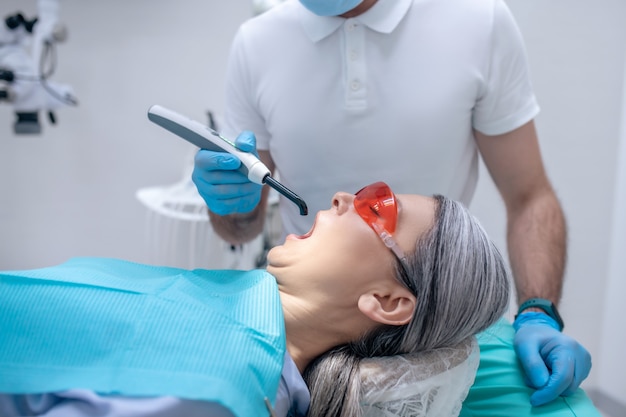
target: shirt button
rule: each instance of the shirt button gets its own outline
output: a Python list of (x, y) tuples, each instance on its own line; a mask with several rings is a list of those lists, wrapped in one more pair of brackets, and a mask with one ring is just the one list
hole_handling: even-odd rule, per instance
[(354, 91), (359, 90), (361, 85), (362, 84), (358, 81), (360, 80), (353, 80), (351, 83), (351, 89)]
[(354, 30), (356, 28), (357, 24), (353, 22), (349, 22), (347, 25), (347, 29), (350, 31)]
[(357, 52), (355, 51), (351, 51), (350, 56), (351, 60), (357, 60), (358, 56), (359, 56)]

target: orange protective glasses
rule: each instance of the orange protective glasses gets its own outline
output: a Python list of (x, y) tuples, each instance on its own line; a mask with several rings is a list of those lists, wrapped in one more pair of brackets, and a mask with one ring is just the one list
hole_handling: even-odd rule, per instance
[(407, 272), (406, 256), (403, 251), (392, 237), (392, 235), (395, 231), (397, 222), (398, 212), (395, 196), (389, 186), (383, 182), (376, 182), (365, 187), (357, 192), (353, 203), (357, 213), (379, 236), (383, 242), (393, 253), (400, 263), (406, 274)]

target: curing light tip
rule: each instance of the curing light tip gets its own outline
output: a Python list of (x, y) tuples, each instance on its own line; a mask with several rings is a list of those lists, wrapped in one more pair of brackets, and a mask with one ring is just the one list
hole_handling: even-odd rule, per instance
[(263, 182), (274, 189), (281, 194), (297, 205), (299, 209), (301, 215), (308, 215), (308, 209), (306, 204), (303, 199), (290, 190), (272, 177), (268, 175), (264, 178)]

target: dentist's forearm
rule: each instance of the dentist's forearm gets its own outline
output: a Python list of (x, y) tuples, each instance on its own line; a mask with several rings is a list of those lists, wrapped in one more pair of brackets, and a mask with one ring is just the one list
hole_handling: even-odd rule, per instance
[(214, 213), (209, 210), (209, 216), (211, 224), (216, 234), (225, 241), (233, 245), (240, 245), (251, 241), (263, 232), (269, 187), (263, 187), (262, 194), (260, 202), (254, 210), (248, 213), (236, 214), (221, 216)]
[(560, 204), (552, 189), (548, 188), (523, 204), (509, 208), (507, 241), (512, 270), (516, 287), (518, 304), (535, 297), (548, 299), (558, 305), (561, 295), (566, 258), (566, 223)]

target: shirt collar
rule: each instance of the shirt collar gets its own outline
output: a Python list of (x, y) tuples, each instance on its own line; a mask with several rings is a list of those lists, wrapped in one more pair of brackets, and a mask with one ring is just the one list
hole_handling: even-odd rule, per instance
[[(411, 5), (413, 0), (378, 0), (369, 10), (353, 19), (363, 24), (374, 31), (386, 34), (390, 33), (398, 26), (400, 22), (407, 13)], [(317, 16), (308, 10), (298, 2), (299, 6), (299, 18), (306, 33), (313, 42), (319, 41), (330, 35), (340, 27), (346, 19), (335, 16)]]

